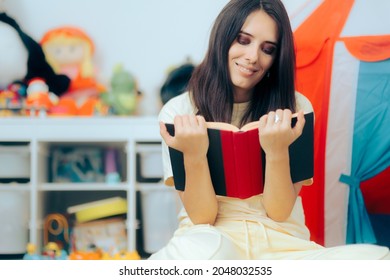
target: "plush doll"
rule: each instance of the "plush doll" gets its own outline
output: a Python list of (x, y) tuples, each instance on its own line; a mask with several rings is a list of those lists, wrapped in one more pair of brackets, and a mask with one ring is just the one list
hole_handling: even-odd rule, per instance
[[(0, 35), (2, 39), (2, 43), (0, 45), (0, 89), (3, 90), (7, 88), (10, 84), (14, 82), (23, 80), (27, 73), (27, 68), (28, 52), (20, 38), (17, 33), (12, 26), (0, 21)], [(0, 19), (3, 18), (3, 14), (0, 13)]]
[(45, 116), (50, 110), (58, 101), (58, 97), (49, 91), (49, 87), (48, 86), (43, 79), (39, 78), (33, 78), (29, 83), (27, 89), (27, 94), (25, 102), (26, 106), (26, 113), (29, 115), (34, 115)]
[(61, 26), (50, 30), (45, 33), (40, 42), (48, 62), (57, 74), (64, 74), (71, 78), (70, 88), (61, 98), (58, 105), (54, 106), (51, 111), (51, 115), (80, 115), (87, 116), (107, 114), (104, 104), (100, 100), (100, 94), (105, 91), (105, 87), (96, 81), (96, 71), (93, 62), (94, 48), (94, 44), (91, 38), (85, 31), (78, 27), (68, 26)]
[(112, 74), (110, 86), (111, 85), (110, 91), (101, 94), (102, 99), (110, 108), (111, 114), (116, 115), (131, 115), (136, 114), (138, 101), (141, 96), (141, 94), (138, 90), (136, 81), (133, 75), (129, 72), (125, 70), (121, 64), (117, 64), (114, 69)]
[(187, 62), (169, 71), (166, 79), (164, 83), (160, 89), (160, 97), (163, 105), (167, 102), (172, 98), (186, 91), (188, 83), (194, 70), (195, 66), (189, 59)]
[(43, 51), (39, 43), (37, 42), (24, 32), (15, 20), (7, 15), (5, 12), (0, 12), (0, 37), (2, 42), (0, 45), (0, 90), (5, 90), (10, 84), (19, 83), (27, 87), (30, 80), (34, 78), (42, 78), (48, 86), (50, 91), (59, 96), (68, 90), (70, 83), (70, 79), (65, 75), (55, 73), (51, 66), (47, 62)]
[(94, 52), (94, 45), (90, 37), (80, 28), (69, 26), (62, 26), (57, 28), (52, 29), (45, 33), (40, 42), (48, 62), (57, 74), (65, 74), (71, 78), (71, 82), (70, 91), (81, 89), (98, 87), (95, 78), (95, 71), (92, 59)]

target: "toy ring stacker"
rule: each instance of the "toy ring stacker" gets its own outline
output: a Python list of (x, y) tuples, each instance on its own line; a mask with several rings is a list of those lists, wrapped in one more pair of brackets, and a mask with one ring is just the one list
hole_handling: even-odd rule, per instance
[(68, 223), (66, 219), (63, 215), (54, 213), (55, 214), (50, 214), (46, 217), (44, 225), (44, 244), (47, 244), (49, 241), (49, 233), (53, 234), (53, 235), (57, 236), (63, 233), (65, 241), (69, 243), (69, 228)]

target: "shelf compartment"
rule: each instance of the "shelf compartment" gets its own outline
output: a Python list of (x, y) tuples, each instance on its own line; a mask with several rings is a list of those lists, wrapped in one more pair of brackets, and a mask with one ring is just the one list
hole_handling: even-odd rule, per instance
[(23, 184), (30, 182), (30, 176), (31, 172), (30, 167), (30, 142), (0, 142), (0, 183), (14, 183), (12, 182)]
[(136, 142), (136, 178), (137, 182), (144, 183), (156, 183), (160, 182), (163, 178), (162, 153), (161, 146), (161, 142)]
[(24, 253), (28, 242), (28, 238), (29, 230), (28, 226), (29, 216), (29, 193), (23, 192), (8, 191), (2, 190), (0, 193), (0, 243), (0, 254), (20, 254)]
[(0, 194), (1, 196), (1, 191), (13, 191), (17, 192), (21, 191), (22, 192), (26, 191), (30, 191), (31, 187), (31, 184), (27, 183), (26, 184), (12, 183), (0, 183)]
[(76, 183), (74, 184), (85, 183), (96, 184), (105, 183), (114, 186), (127, 181), (127, 153), (126, 149), (127, 141), (121, 141), (117, 142), (40, 142), (40, 157), (44, 158), (41, 162), (46, 163), (47, 169), (40, 174), (39, 182), (46, 183)]
[[(39, 221), (38, 231), (38, 235), (40, 239), (40, 244), (44, 244), (44, 235), (48, 236), (48, 241), (53, 241), (58, 242), (63, 245), (66, 250), (70, 250), (69, 246), (72, 244), (67, 243), (62, 233), (55, 237), (53, 234), (48, 234), (47, 230), (44, 226), (47, 217), (54, 215), (61, 215), (66, 218), (70, 238), (72, 239), (72, 231), (76, 225), (84, 224), (77, 221), (75, 214), (69, 213), (68, 209), (77, 205), (82, 205), (102, 200), (117, 198), (119, 197), (127, 200), (127, 192), (123, 190), (119, 190), (105, 191), (106, 190), (96, 191), (91, 190), (87, 191), (80, 190), (74, 191), (60, 191), (40, 191), (39, 200), (43, 207), (40, 217), (43, 219)], [(110, 217), (103, 217), (94, 221), (102, 220), (115, 217), (123, 219), (126, 221), (127, 213), (131, 209), (131, 205), (128, 205), (126, 213)], [(128, 227), (125, 231), (129, 231)]]

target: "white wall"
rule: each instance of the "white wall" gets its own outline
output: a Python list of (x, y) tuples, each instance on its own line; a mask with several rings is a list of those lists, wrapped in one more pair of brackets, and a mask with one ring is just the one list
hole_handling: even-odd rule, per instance
[[(3, 4), (8, 15), (14, 18), (26, 33), (36, 40), (40, 40), (44, 33), (50, 29), (63, 25), (73, 25), (84, 29), (91, 37), (96, 45), (95, 62), (97, 69), (99, 82), (108, 83), (113, 67), (118, 63), (123, 63), (126, 69), (134, 74), (138, 80), (139, 86), (144, 95), (144, 99), (140, 109), (145, 114), (156, 114), (160, 108), (159, 89), (165, 78), (169, 67), (183, 63), (188, 56), (196, 63), (202, 59), (207, 47), (209, 32), (215, 17), (229, 0), (84, 0), (3, 0)], [(288, 10), (293, 11), (301, 7), (305, 0), (284, 0)]]

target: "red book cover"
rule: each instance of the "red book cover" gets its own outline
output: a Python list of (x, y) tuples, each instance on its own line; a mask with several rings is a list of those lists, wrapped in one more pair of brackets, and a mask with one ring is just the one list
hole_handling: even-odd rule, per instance
[[(258, 134), (258, 122), (253, 122), (246, 125), (240, 129), (229, 124), (224, 123), (208, 122), (209, 149), (207, 155), (210, 171), (211, 178), (216, 195), (219, 195), (244, 199), (263, 192), (265, 161), (265, 156), (260, 144)], [(290, 162), (290, 170), (293, 183), (313, 178), (314, 168), (314, 117), (312, 112), (304, 114), (306, 122), (301, 136), (293, 143), (289, 146)], [(169, 148), (170, 157), (172, 166), (175, 189), (183, 191), (185, 188), (185, 172), (182, 152)], [(174, 128), (173, 124), (166, 124), (169, 133), (174, 136)], [(296, 118), (293, 118), (292, 127), (296, 122)]]

